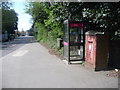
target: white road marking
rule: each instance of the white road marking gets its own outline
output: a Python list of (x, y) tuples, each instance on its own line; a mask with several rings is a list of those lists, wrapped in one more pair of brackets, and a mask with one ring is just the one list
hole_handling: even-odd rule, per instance
[(0, 57), (0, 59), (3, 59), (9, 56), (11, 56), (19, 51), (27, 45), (24, 45), (22, 46), (18, 49), (14, 51), (13, 51), (8, 54), (4, 56)]
[(11, 56), (21, 56), (25, 55), (28, 51), (29, 50), (22, 50), (18, 51), (14, 54)]

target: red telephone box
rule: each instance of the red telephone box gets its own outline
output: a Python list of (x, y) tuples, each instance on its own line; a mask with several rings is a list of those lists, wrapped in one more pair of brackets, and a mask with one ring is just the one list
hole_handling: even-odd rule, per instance
[(64, 50), (63, 54), (64, 52), (64, 59), (68, 61), (69, 65), (72, 61), (79, 61), (84, 60), (84, 44), (85, 38), (84, 38), (85, 36), (83, 28), (83, 22), (76, 21), (66, 20), (64, 22), (64, 36), (63, 40)]
[(91, 68), (91, 67), (95, 69), (96, 70), (106, 69), (108, 65), (108, 61), (109, 47), (109, 36), (103, 33), (99, 32), (92, 31), (88, 31), (87, 33), (86, 31), (85, 50), (85, 59), (86, 63), (85, 66)]

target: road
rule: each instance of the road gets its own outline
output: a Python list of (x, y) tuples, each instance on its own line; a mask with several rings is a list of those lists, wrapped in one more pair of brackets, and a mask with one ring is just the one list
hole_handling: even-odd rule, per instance
[[(0, 57), (3, 57), (9, 54), (23, 46), (28, 43), (32, 43), (36, 41), (33, 41), (33, 37), (28, 36), (30, 37), (26, 37), (20, 36), (22, 37), (15, 38), (14, 40), (7, 42), (0, 43)], [(0, 60), (0, 89), (2, 86), (2, 81), (1, 83), (2, 79), (2, 60)]]
[(2, 51), (2, 56), (4, 56), (16, 50), (24, 45), (28, 43), (32, 43), (33, 41), (33, 37), (29, 36), (29, 37), (22, 36), (20, 37), (14, 39), (14, 40), (7, 42), (3, 42), (2, 45), (2, 49), (1, 47)]
[(108, 77), (106, 76), (104, 71), (97, 72), (87, 69), (81, 65), (80, 64), (74, 65), (76, 64), (70, 65), (68, 65), (64, 62), (58, 58), (54, 55), (49, 54), (48, 50), (33, 39), (33, 37), (19, 37), (9, 45), (6, 47), (8, 47), (7, 51), (5, 48), (3, 51), (4, 53), (1, 59), (2, 59), (2, 88), (118, 88), (118, 78), (114, 77)]

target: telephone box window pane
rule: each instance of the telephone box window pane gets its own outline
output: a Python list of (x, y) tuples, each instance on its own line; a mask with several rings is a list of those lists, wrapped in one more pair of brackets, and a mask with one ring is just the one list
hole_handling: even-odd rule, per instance
[(67, 24), (65, 24), (64, 27), (64, 41), (67, 42), (68, 42), (68, 31)]

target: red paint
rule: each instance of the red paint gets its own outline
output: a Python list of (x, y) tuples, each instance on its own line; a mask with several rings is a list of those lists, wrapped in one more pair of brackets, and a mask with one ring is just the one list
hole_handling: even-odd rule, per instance
[(70, 27), (83, 27), (83, 24), (81, 23), (70, 23)]
[(64, 45), (68, 46), (68, 43), (67, 42), (63, 42), (63, 46)]
[(89, 63), (94, 65), (95, 64), (96, 54), (95, 55), (96, 51), (96, 36), (90, 36), (86, 35), (86, 39), (85, 48), (86, 46), (85, 51), (85, 58), (88, 63), (89, 61)]

